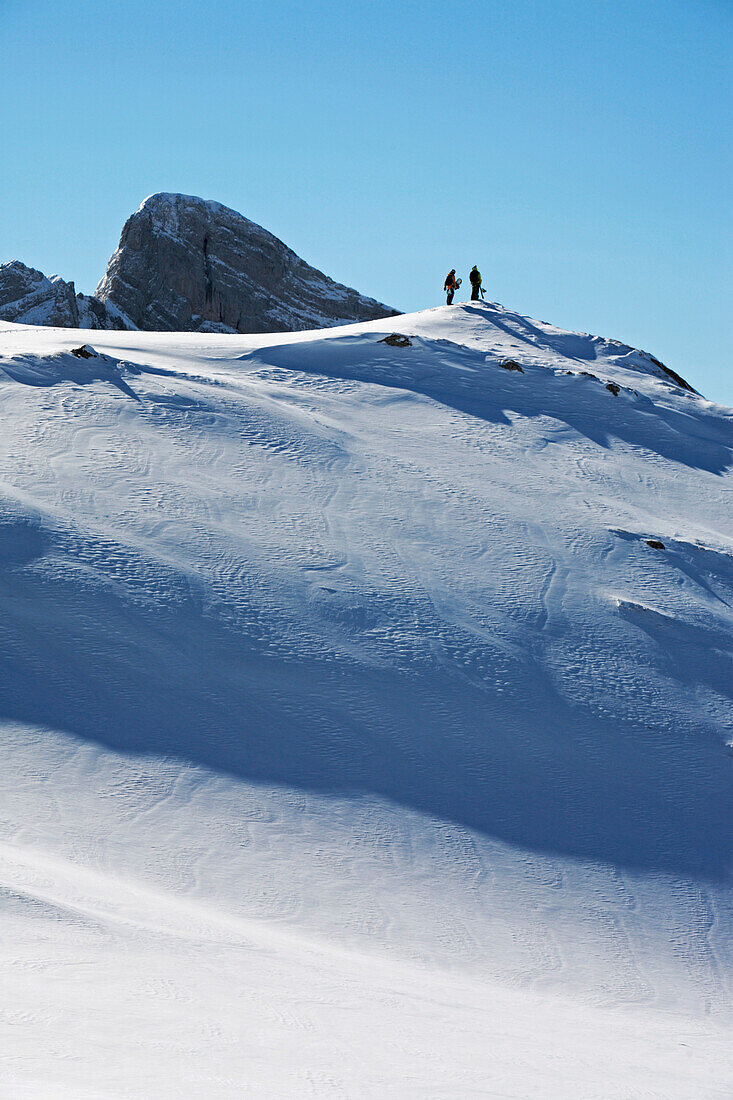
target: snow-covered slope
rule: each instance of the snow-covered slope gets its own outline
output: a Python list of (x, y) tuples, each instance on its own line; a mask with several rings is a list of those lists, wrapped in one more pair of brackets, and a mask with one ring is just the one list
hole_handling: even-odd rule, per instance
[(555, 329), (488, 304), (469, 304), (345, 328), (259, 337), (119, 332), (88, 333), (0, 325), (0, 512), (3, 955), (3, 1094), (13, 1098), (350, 1097), (716, 1098), (731, 1097), (733, 626), (733, 413), (677, 385), (652, 358), (615, 343)]

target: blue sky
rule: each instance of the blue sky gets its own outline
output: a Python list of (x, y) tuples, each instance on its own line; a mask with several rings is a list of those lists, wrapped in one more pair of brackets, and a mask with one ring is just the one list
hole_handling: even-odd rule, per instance
[(712, 398), (733, 405), (733, 367), (730, 350), (732, 288), (731, 0), (571, 0), (334, 2), (128, 0), (114, 5), (94, 0), (1, 0), (0, 16), (0, 260), (16, 259), (76, 281), (77, 289), (92, 292), (126, 218), (150, 192), (181, 191), (225, 202), (276, 233), (307, 260), (338, 279), (407, 311), (441, 303), (443, 276), (454, 265), (463, 276), (478, 262), (489, 298), (557, 325), (619, 338), (654, 353)]

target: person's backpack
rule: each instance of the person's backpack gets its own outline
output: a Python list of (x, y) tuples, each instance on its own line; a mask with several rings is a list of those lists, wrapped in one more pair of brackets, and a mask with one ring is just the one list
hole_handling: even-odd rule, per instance
[(469, 278), (472, 285), (475, 286), (481, 284), (481, 276), (478, 270), (475, 268), (471, 270)]

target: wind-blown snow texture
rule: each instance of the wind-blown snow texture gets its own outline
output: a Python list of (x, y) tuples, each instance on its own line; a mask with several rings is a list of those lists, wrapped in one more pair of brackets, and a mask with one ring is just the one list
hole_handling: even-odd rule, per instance
[[(0, 513), (2, 801), (4, 1095), (14, 1097), (317, 1097), (718, 1098), (731, 1097), (731, 745), (733, 741), (733, 413), (677, 386), (651, 358), (609, 341), (561, 331), (488, 304), (468, 304), (346, 328), (266, 337), (100, 331), (80, 354), (87, 333), (0, 325)], [(411, 341), (384, 342), (396, 325)]]

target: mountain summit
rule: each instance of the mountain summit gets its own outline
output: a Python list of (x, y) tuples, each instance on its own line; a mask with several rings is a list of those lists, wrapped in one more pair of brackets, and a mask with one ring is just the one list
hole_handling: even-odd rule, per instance
[(120, 242), (96, 291), (98, 298), (121, 309), (140, 330), (197, 331), (230, 333), (290, 331), (324, 327), (397, 315), (395, 310), (334, 281), (305, 262), (275, 236), (237, 212), (217, 202), (179, 194), (158, 193), (147, 198), (123, 226)]
[(179, 194), (160, 193), (148, 197), (124, 225), (120, 240), (94, 296), (76, 294), (73, 284), (53, 275), (52, 279), (16, 260), (0, 265), (0, 320), (56, 327), (226, 333), (297, 331), (397, 316), (398, 311), (333, 280), (304, 261), (274, 235), (233, 210), (216, 202)]

